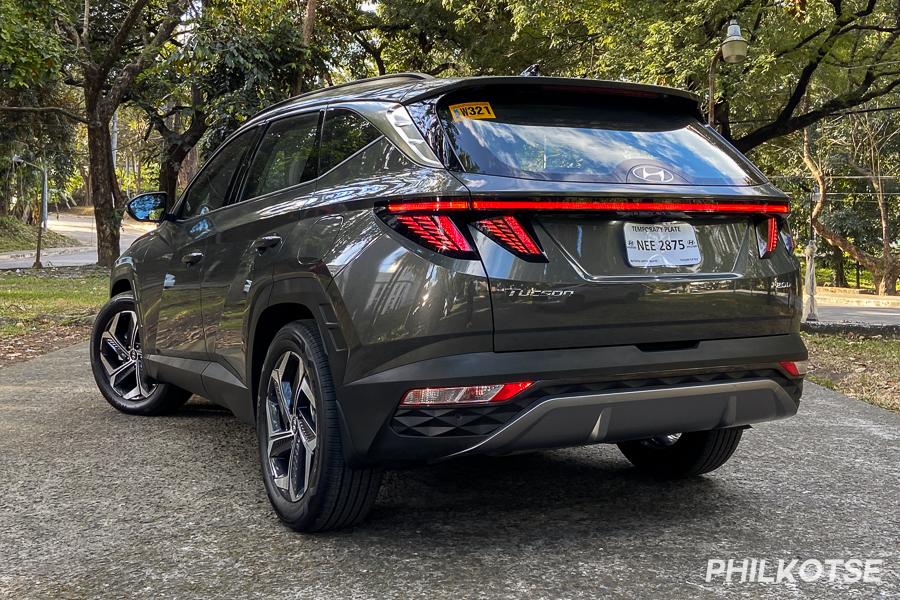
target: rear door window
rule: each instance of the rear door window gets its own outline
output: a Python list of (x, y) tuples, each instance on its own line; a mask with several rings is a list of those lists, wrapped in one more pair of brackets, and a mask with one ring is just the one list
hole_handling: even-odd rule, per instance
[(249, 170), (246, 184), (242, 198), (253, 198), (291, 187), (315, 178), (317, 173), (316, 147), (319, 115), (315, 113), (287, 118), (272, 122), (266, 131)]
[(622, 98), (591, 94), (550, 93), (539, 90), (515, 93), (488, 90), (483, 92), (468, 91), (447, 96), (437, 104), (437, 112), (446, 134), (447, 141), (464, 172), (543, 180), (607, 183), (650, 183), (708, 185), (749, 185), (761, 183), (756, 172), (739, 153), (711, 132), (693, 116), (670, 111), (646, 98)]
[(185, 219), (221, 208), (228, 201), (229, 191), (235, 174), (238, 170), (242, 160), (257, 138), (258, 130), (254, 128), (239, 135), (228, 143), (213, 156), (209, 163), (205, 165), (192, 183), (185, 195), (180, 210), (180, 218)]
[(329, 109), (324, 120), (319, 165), (320, 173), (324, 174), (375, 140), (381, 137), (381, 132), (364, 118), (350, 110), (342, 109)]

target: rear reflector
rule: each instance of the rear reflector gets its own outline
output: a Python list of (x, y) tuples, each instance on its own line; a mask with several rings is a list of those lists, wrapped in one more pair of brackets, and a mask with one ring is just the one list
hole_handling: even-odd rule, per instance
[(517, 217), (510, 215), (504, 215), (478, 221), (474, 224), (477, 229), (514, 254), (527, 260), (546, 260), (543, 252), (533, 237), (520, 222)]
[(531, 380), (511, 383), (475, 386), (422, 388), (412, 389), (405, 394), (401, 402), (401, 406), (420, 406), (443, 405), (482, 404), (502, 402), (508, 400), (534, 384)]
[(806, 375), (808, 368), (808, 361), (780, 361), (779, 364), (788, 374), (794, 377), (800, 377)]
[(398, 215), (392, 218), (394, 227), (415, 241), (432, 250), (452, 256), (463, 257), (471, 257), (475, 252), (469, 241), (456, 225), (451, 218), (445, 215), (420, 215)]
[(511, 200), (485, 199), (477, 197), (470, 201), (461, 199), (442, 199), (390, 202), (387, 206), (388, 213), (463, 211), (545, 211), (608, 212), (686, 212), (732, 214), (787, 214), (791, 211), (789, 205), (781, 203), (739, 202), (724, 201), (720, 202), (665, 201), (593, 200), (537, 199)]

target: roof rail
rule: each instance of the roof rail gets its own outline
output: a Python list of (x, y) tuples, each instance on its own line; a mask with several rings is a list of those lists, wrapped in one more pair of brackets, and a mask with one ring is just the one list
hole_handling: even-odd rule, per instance
[(429, 80), (435, 78), (428, 74), (413, 72), (402, 72), (400, 73), (388, 74), (367, 78), (360, 79), (331, 86), (324, 87), (291, 97), (277, 103), (268, 106), (250, 117), (247, 122), (262, 114), (292, 103), (298, 100), (316, 96), (317, 95), (337, 89), (377, 80), (401, 79), (418, 80)]

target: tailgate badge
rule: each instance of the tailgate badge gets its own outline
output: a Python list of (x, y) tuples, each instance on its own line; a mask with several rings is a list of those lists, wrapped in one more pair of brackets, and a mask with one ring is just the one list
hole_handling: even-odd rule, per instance
[(674, 174), (665, 168), (647, 165), (639, 165), (631, 169), (631, 174), (639, 180), (652, 183), (668, 183), (674, 180)]

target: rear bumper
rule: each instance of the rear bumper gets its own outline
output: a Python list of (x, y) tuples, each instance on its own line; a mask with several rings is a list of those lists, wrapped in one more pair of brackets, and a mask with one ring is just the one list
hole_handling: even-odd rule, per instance
[(483, 440), (459, 452), (453, 456), (473, 454), (502, 454), (526, 450), (606, 442), (616, 442), (646, 437), (650, 434), (677, 433), (740, 426), (792, 416), (797, 413), (798, 405), (783, 387), (771, 379), (756, 379), (736, 382), (666, 387), (584, 395), (569, 395), (547, 398), (526, 410), (509, 423)]
[[(357, 464), (433, 461), (468, 454), (503, 454), (527, 450), (644, 438), (661, 434), (739, 426), (788, 417), (796, 413), (802, 388), (802, 378), (792, 378), (777, 365), (780, 360), (805, 360), (808, 354), (798, 334), (702, 341), (692, 348), (646, 352), (634, 346), (600, 347), (541, 351), (462, 354), (426, 360), (382, 371), (338, 388), (346, 452), (350, 461)], [(411, 409), (398, 407), (402, 394), (414, 387), (472, 385), (521, 380), (536, 380), (535, 386), (507, 403), (481, 407)]]

